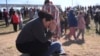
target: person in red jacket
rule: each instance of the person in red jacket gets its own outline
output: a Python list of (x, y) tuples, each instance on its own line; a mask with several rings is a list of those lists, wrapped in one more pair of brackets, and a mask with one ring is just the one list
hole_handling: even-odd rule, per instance
[(19, 23), (19, 18), (16, 12), (14, 11), (12, 14), (12, 22), (14, 31), (17, 32), (17, 26)]

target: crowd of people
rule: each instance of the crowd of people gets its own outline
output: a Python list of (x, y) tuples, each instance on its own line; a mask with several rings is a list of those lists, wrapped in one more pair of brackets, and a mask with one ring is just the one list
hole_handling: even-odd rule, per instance
[(23, 7), (19, 10), (20, 9), (14, 9), (12, 6), (9, 10), (5, 9), (2, 10), (4, 11), (0, 10), (0, 20), (4, 20), (6, 28), (7, 26), (8, 28), (11, 23), (13, 26), (13, 28), (15, 32), (18, 31), (18, 27), (17, 27), (19, 24), (19, 30), (23, 28), (23, 23), (24, 19), (29, 18), (29, 20), (32, 20), (33, 18), (37, 18), (38, 16), (37, 12), (40, 10), (33, 8), (31, 8), (29, 9), (25, 7)]
[[(18, 36), (16, 40), (16, 46), (19, 51), (23, 53), (27, 53), (31, 55), (29, 56), (48, 56), (56, 54), (57, 56), (60, 55), (65, 55), (65, 56), (67, 55), (64, 50), (60, 42), (59, 43), (59, 39), (64, 35), (66, 39), (67, 38), (70, 42), (72, 40), (71, 37), (73, 36), (76, 42), (77, 41), (78, 41), (81, 34), (82, 39), (81, 37), (82, 41), (86, 40), (84, 38), (86, 28), (87, 30), (91, 29), (91, 28), (90, 24), (93, 19), (95, 24), (95, 29), (96, 33), (100, 34), (100, 6), (95, 6), (91, 7), (91, 6), (87, 8), (85, 7), (76, 7), (72, 8), (70, 7), (66, 8), (64, 12), (60, 11), (59, 8), (58, 8), (54, 5), (52, 1), (46, 0), (45, 0), (44, 4), (42, 8), (42, 9), (31, 8), (29, 9), (24, 7), (20, 10), (16, 10), (12, 7), (9, 11), (9, 12), (5, 9), (3, 9), (3, 13), (0, 9), (0, 19), (3, 19), (5, 22), (6, 27), (9, 27), (10, 22), (13, 26), (14, 31), (17, 32), (17, 28), (18, 28), (17, 26), (19, 25), (19, 29), (22, 29)], [(27, 17), (28, 17), (30, 21), (24, 26), (23, 25), (23, 20)], [(69, 32), (67, 32), (67, 29), (69, 29)], [(40, 54), (37, 54), (38, 53)]]
[(0, 20), (4, 20), (6, 27), (9, 27), (10, 24), (14, 25), (13, 26), (14, 31), (16, 32), (18, 29), (17, 30), (18, 27), (17, 26), (19, 25), (19, 29), (22, 29), (23, 27), (23, 20), (21, 12), (18, 10), (14, 10), (15, 9), (11, 8), (8, 13), (7, 9), (3, 9), (3, 13), (1, 10), (0, 13)]
[[(89, 30), (90, 29), (91, 29), (90, 23), (93, 21), (95, 26), (94, 29), (95, 27), (95, 32), (98, 34), (100, 34), (100, 18), (99, 20), (100, 16), (100, 6), (96, 6), (92, 7), (91, 6), (87, 8), (83, 7), (76, 7), (75, 9), (69, 10), (72, 8), (69, 7), (66, 9), (64, 14), (66, 15), (65, 18), (67, 21), (66, 22), (64, 21), (62, 21), (66, 23), (67, 22), (68, 25), (65, 24), (68, 28), (69, 26), (70, 32), (71, 35), (71, 32), (75, 39), (75, 33), (76, 29), (79, 29), (79, 34), (78, 32), (76, 39), (80, 34), (80, 32), (84, 32), (82, 34), (82, 38), (83, 36), (84, 37), (84, 33), (85, 29)], [(73, 26), (75, 28), (70, 28)], [(64, 29), (66, 29), (65, 27)], [(73, 12), (73, 13), (72, 14), (72, 12)], [(71, 14), (71, 15), (70, 16), (70, 14)], [(83, 38), (83, 39), (84, 39), (84, 38)]]

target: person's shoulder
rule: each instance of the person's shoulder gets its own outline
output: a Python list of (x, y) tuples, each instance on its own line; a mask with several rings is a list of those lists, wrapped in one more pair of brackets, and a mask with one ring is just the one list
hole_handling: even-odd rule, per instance
[(33, 20), (29, 20), (26, 24), (27, 25), (28, 24), (32, 24), (36, 22), (38, 20), (36, 19), (31, 19)]
[(40, 24), (40, 22), (39, 18), (36, 18), (31, 20), (25, 25), (37, 26), (36, 25)]

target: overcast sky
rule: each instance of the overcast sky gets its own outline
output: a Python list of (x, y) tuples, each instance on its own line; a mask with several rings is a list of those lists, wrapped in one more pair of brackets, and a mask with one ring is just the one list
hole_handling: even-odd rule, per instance
[[(100, 5), (100, 0), (50, 0), (54, 3), (52, 4), (61, 5), (61, 6), (64, 10), (65, 7), (71, 6), (74, 5), (72, 6), (79, 5), (87, 6), (92, 5)], [(44, 4), (44, 0), (8, 0), (8, 4), (28, 4), (26, 3), (31, 4)], [(0, 4), (5, 4), (6, 2), (6, 0), (0, 0)]]

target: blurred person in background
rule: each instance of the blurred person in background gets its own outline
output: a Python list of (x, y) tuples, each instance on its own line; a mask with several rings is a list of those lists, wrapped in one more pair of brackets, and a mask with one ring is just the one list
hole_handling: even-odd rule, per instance
[(57, 38), (57, 39), (61, 37), (61, 31), (60, 20), (59, 13), (59, 9), (54, 5), (53, 4), (51, 1), (47, 0), (45, 0), (42, 10), (50, 14), (54, 17), (54, 21), (56, 22), (56, 30), (55, 34), (56, 32), (55, 38)]
[(96, 13), (94, 17), (95, 27), (96, 29), (96, 33), (100, 33), (100, 9), (97, 8), (96, 11)]
[(76, 28), (78, 24), (77, 20), (75, 16), (73, 8), (72, 10), (71, 8), (68, 14), (68, 19), (69, 31), (68, 35), (65, 37), (68, 37), (69, 41), (71, 40), (71, 36), (73, 36), (76, 41)]
[(19, 18), (19, 30), (23, 28), (23, 20), (21, 12), (18, 10), (17, 9), (17, 13)]
[(11, 23), (13, 24), (13, 28), (16, 33), (17, 31), (17, 27), (19, 23), (19, 17), (16, 11), (13, 11), (13, 13), (11, 19)]
[(3, 19), (5, 20), (5, 24), (7, 28), (9, 25), (9, 15), (7, 10), (5, 9), (3, 9)]
[(3, 16), (1, 9), (0, 11), (0, 20), (2, 20), (2, 16)]
[(86, 25), (85, 24), (84, 13), (80, 11), (78, 14), (77, 19), (78, 17), (78, 27), (77, 27), (79, 31), (77, 35), (77, 39), (79, 39), (80, 33), (82, 35), (82, 39), (84, 42), (84, 38), (85, 28)]

